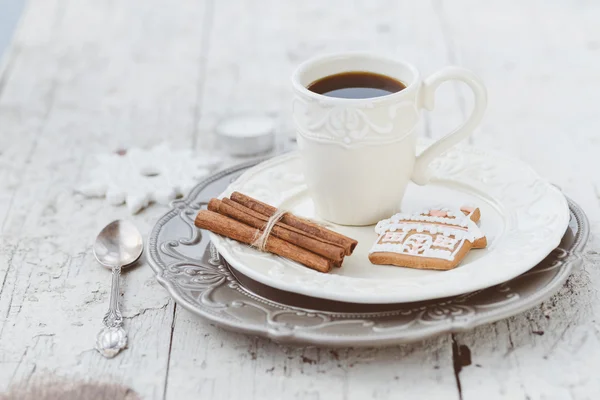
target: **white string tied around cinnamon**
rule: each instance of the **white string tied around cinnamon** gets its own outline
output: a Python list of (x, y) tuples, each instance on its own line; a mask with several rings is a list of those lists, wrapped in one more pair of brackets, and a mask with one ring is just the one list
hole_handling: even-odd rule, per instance
[(284, 209), (278, 209), (276, 213), (271, 216), (264, 227), (259, 236), (259, 231), (257, 231), (257, 238), (253, 241), (251, 245), (261, 251), (266, 251), (266, 247), (268, 239), (271, 234), (272, 230), (275, 226), (283, 217), (288, 211)]

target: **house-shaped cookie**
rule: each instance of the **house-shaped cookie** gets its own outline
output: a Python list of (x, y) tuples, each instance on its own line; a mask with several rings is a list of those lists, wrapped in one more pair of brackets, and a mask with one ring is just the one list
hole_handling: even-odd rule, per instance
[(426, 210), (422, 212), (413, 214), (398, 213), (388, 219), (380, 221), (376, 226), (375, 231), (379, 236), (369, 254), (370, 261), (374, 264), (382, 264), (424, 269), (447, 270), (455, 268), (472, 248), (485, 248), (487, 244), (486, 238), (477, 225), (480, 218), (480, 212), (478, 208), (464, 206), (457, 210), (452, 210), (445, 208)]

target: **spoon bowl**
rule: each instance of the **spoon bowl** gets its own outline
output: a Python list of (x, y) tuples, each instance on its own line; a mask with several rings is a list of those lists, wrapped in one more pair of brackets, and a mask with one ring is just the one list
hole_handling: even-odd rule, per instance
[(143, 247), (143, 240), (141, 234), (134, 224), (128, 221), (120, 220), (116, 220), (107, 225), (97, 236), (93, 249), (94, 254), (98, 262), (106, 268), (112, 268), (116, 266), (124, 267), (133, 263), (139, 258), (142, 253)]

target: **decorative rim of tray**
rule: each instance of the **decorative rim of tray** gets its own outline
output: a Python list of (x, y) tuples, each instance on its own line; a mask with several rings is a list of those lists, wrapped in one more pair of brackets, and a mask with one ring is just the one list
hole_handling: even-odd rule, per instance
[(193, 223), (194, 215), (213, 197), (220, 193), (245, 170), (257, 164), (261, 159), (229, 168), (213, 175), (196, 186), (186, 198), (172, 202), (173, 209), (160, 218), (149, 235), (149, 261), (160, 284), (164, 286), (177, 303), (194, 314), (207, 319), (225, 328), (239, 332), (268, 337), (281, 343), (329, 346), (380, 346), (411, 342), (443, 333), (462, 331), (520, 313), (544, 301), (560, 289), (574, 268), (582, 263), (582, 251), (589, 235), (589, 222), (579, 206), (568, 198), (571, 217), (567, 231), (560, 245), (543, 261), (531, 270), (505, 283), (472, 293), (448, 298), (414, 303), (375, 305), (356, 304), (317, 299), (270, 288), (232, 271), (210, 242), (207, 233), (196, 228)]

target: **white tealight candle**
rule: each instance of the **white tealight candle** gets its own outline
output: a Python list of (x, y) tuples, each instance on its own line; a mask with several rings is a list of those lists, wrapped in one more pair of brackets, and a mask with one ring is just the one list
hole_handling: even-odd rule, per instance
[(249, 156), (268, 152), (273, 148), (274, 140), (274, 123), (273, 119), (265, 116), (239, 116), (225, 120), (218, 125), (216, 130), (220, 143), (230, 155), (243, 156)]

